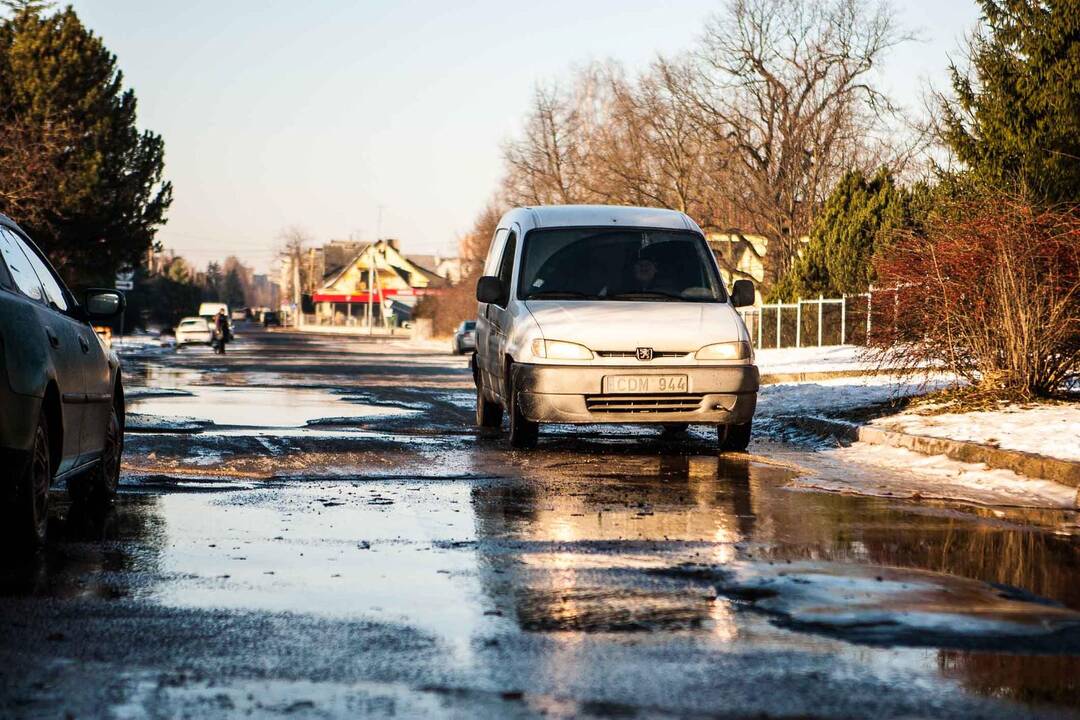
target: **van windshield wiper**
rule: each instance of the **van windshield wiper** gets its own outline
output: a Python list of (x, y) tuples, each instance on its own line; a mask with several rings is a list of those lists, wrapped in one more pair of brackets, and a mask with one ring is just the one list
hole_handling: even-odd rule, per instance
[(547, 291), (539, 291), (531, 293), (524, 299), (528, 300), (549, 299), (597, 299), (599, 296), (570, 290), (549, 290)]
[(687, 299), (678, 294), (670, 293), (662, 291), (638, 291), (636, 292), (627, 292), (608, 295), (607, 298), (616, 300), (625, 299), (656, 299), (678, 301), (684, 301)]

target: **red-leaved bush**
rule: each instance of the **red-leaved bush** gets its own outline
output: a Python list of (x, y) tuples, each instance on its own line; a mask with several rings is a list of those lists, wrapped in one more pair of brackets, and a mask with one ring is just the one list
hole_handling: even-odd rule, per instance
[(935, 209), (922, 231), (902, 233), (876, 261), (877, 284), (892, 291), (874, 294), (872, 352), (882, 364), (908, 369), (931, 366), (951, 371), (994, 397), (1023, 400), (1060, 393), (1080, 382), (1080, 208), (1039, 208), (1008, 196), (991, 195), (973, 199), (957, 200)]

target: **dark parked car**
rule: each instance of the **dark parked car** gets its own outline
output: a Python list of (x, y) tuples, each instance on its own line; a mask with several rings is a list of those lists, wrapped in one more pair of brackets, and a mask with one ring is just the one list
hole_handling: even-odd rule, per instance
[(456, 330), (452, 344), (453, 353), (457, 355), (475, 351), (476, 321), (463, 321)]
[(80, 305), (36, 246), (14, 222), (0, 214), (0, 509), (4, 514), (0, 526), (12, 533), (17, 541), (34, 546), (45, 540), (50, 485), (57, 480), (66, 480), (74, 500), (108, 503), (114, 497), (119, 479), (124, 429), (124, 399), (118, 358), (98, 336), (91, 324), (115, 318), (124, 308), (124, 296), (115, 290), (88, 290)]

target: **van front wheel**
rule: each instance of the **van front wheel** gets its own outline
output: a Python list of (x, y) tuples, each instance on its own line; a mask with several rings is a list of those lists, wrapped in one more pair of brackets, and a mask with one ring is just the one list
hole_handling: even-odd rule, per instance
[(746, 450), (750, 442), (751, 438), (752, 422), (749, 422), (740, 424), (718, 425), (718, 442), (719, 450), (723, 452), (742, 452)]
[(512, 383), (510, 397), (510, 443), (513, 447), (525, 449), (534, 448), (537, 444), (538, 440), (539, 424), (524, 417), (521, 411), (518, 400), (519, 396), (516, 383)]

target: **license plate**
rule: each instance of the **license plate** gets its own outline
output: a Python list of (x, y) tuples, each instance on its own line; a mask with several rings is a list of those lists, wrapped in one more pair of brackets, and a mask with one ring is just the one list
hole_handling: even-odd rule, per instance
[(688, 393), (688, 375), (615, 375), (604, 377), (602, 383), (602, 392), (606, 394), (640, 394), (663, 393)]

